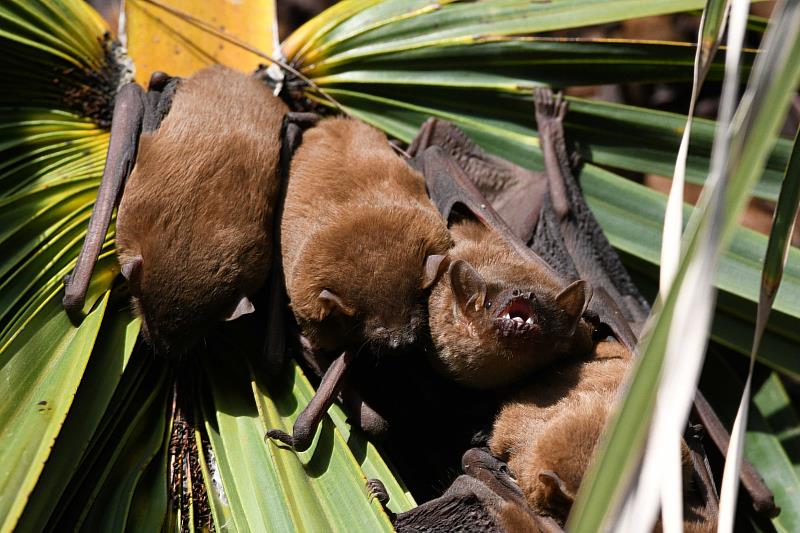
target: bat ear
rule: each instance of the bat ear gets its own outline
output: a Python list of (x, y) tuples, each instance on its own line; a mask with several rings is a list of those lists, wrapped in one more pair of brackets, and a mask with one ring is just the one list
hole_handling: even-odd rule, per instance
[(588, 300), (587, 285), (584, 280), (577, 280), (562, 291), (556, 297), (556, 304), (565, 312), (571, 323), (569, 330), (569, 335), (572, 335), (584, 310)]
[(457, 260), (452, 262), (448, 270), (451, 287), (453, 291), (455, 308), (454, 313), (458, 310), (463, 314), (468, 315), (478, 311), (484, 304), (487, 292), (487, 288), (486, 283), (482, 277), (470, 264), (463, 260)]
[(135, 255), (133, 258), (121, 265), (121, 273), (129, 283), (131, 290), (134, 294), (138, 294), (141, 277), (141, 273), (143, 264), (143, 259), (141, 255)]
[(445, 255), (440, 255), (436, 254), (427, 256), (424, 267), (422, 285), (421, 289), (427, 289), (432, 286), (449, 264), (449, 257)]
[(322, 307), (322, 313), (319, 320), (321, 320), (328, 316), (333, 311), (337, 309), (346, 316), (352, 317), (356, 313), (355, 309), (347, 305), (338, 295), (327, 289), (323, 289), (319, 294), (318, 299)]
[(538, 476), (539, 480), (545, 488), (546, 498), (551, 504), (556, 503), (560, 508), (561, 506), (569, 508), (574, 501), (574, 495), (566, 486), (562, 479), (555, 472), (548, 470), (542, 470)]
[(248, 297), (242, 294), (231, 312), (224, 320), (227, 321), (231, 321), (235, 320), (244, 315), (252, 313), (256, 310), (255, 309), (252, 303), (248, 298)]

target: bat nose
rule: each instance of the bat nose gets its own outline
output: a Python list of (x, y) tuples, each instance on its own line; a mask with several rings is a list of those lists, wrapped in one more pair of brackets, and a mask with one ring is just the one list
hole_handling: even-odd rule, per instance
[(395, 350), (403, 348), (412, 345), (415, 340), (415, 335), (406, 328), (391, 329), (387, 328), (379, 328), (377, 332), (383, 339), (383, 341), (388, 348)]

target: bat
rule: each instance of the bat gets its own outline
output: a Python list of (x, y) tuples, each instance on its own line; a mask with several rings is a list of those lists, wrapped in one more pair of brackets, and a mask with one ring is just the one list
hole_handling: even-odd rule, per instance
[(425, 321), (425, 291), (432, 282), (426, 277), (448, 252), (452, 242), (443, 221), (426, 194), (422, 176), (412, 170), (392, 151), (384, 134), (360, 121), (342, 118), (329, 118), (305, 132), (302, 143), (293, 155), (281, 225), (281, 241), (284, 274), (291, 307), (304, 333), (316, 349), (335, 349), (367, 342), (371, 347), (397, 349), (415, 344)]
[(429, 324), (434, 347), (432, 359), (436, 367), (459, 383), (480, 388), (495, 388), (511, 384), (561, 359), (584, 354), (592, 349), (593, 326), (582, 317), (590, 296), (586, 283), (578, 280), (566, 286), (548, 270), (539, 269), (537, 264), (526, 261), (495, 233), (479, 221), (465, 218), (453, 224), (450, 231), (456, 244), (449, 254), (450, 262), (448, 270), (432, 288), (429, 300)]
[(129, 283), (134, 311), (142, 320), (142, 335), (156, 351), (176, 358), (218, 321), (231, 320), (254, 310), (250, 298), (266, 281), (272, 260), (273, 215), (278, 194), (282, 136), (289, 108), (263, 84), (250, 76), (216, 65), (183, 80), (159, 72), (152, 76), (147, 93), (132, 82), (121, 88), (116, 101), (107, 160), (87, 234), (73, 273), (65, 280), (64, 307), (75, 322), (80, 322), (87, 287), (117, 201), (116, 247), (122, 273)]
[(315, 350), (344, 351), (331, 365), (323, 377), (316, 396), (295, 423), (292, 436), (274, 429), (267, 434), (301, 451), (309, 446), (317, 424), (341, 389), (343, 380), (356, 355), (364, 346), (373, 352), (404, 350), (416, 344), (426, 323), (427, 292), (438, 276), (452, 243), (447, 227), (426, 193), (424, 179), (392, 150), (385, 135), (374, 128), (356, 120), (341, 118), (327, 118), (307, 130), (292, 157), (280, 226), (280, 242), (286, 290), (292, 311), (304, 335)]
[[(495, 422), (489, 444), (492, 454), (508, 463), (529, 503), (536, 512), (552, 517), (561, 524), (566, 520), (583, 477), (590, 463), (604, 427), (617, 397), (617, 392), (632, 363), (632, 354), (615, 340), (599, 341), (590, 357), (562, 363), (550, 372), (543, 373), (517, 391), (502, 408)], [(716, 527), (716, 506), (713, 500), (710, 505), (705, 504), (705, 493), (694, 493), (693, 473), (694, 467), (689, 448), (684, 442), (682, 446), (682, 458), (685, 500), (687, 504), (685, 527), (698, 531), (713, 531)]]
[[(573, 174), (578, 159), (567, 155), (562, 124), (567, 104), (546, 91), (538, 91), (534, 97), (546, 167), (545, 173), (531, 172), (499, 158), (487, 155), (453, 125), (433, 119), (425, 123), (409, 149), (416, 157), (415, 165), (423, 169), (431, 196), (446, 218), (453, 208), (465, 210), (491, 228), (518, 250), (520, 242), (525, 242), (566, 278), (584, 277), (594, 288), (591, 308), (598, 315), (594, 322), (598, 339), (609, 333), (633, 353), (639, 326), (649, 311), (647, 303), (638, 292), (602, 233), (582, 197)], [(713, 515), (717, 496), (699, 439), (694, 436), (687, 440), (705, 510)], [(775, 510), (771, 495), (756, 474), (742, 477), (748, 491), (759, 503), (755, 506), (774, 516)], [(492, 211), (481, 191), (493, 197), (492, 204), (502, 208), (502, 225), (495, 222), (501, 216)], [(701, 419), (718, 420), (712, 409), (698, 407)], [(533, 216), (525, 209), (525, 201), (519, 199), (520, 191), (527, 192), (529, 209), (540, 210)], [(439, 148), (427, 148), (432, 144), (448, 147), (444, 158)], [(470, 169), (469, 178), (465, 179), (464, 169)]]

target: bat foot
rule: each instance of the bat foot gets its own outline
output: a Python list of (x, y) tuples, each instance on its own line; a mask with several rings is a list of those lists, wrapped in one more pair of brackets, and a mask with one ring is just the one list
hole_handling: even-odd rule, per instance
[(387, 506), (390, 499), (388, 492), (384, 484), (378, 479), (368, 479), (366, 486), (370, 501), (374, 499), (378, 501), (389, 518), (393, 525), (396, 521), (397, 515), (390, 510)]
[(550, 88), (544, 87), (535, 89), (533, 94), (535, 113), (537, 124), (540, 131), (547, 128), (552, 124), (562, 124), (568, 108), (568, 104), (561, 93), (554, 94)]
[(281, 430), (273, 429), (266, 432), (265, 439), (269, 439), (276, 440), (288, 446), (297, 452), (302, 452), (307, 450), (311, 446), (317, 425), (308, 427), (296, 424), (291, 435)]
[(366, 483), (368, 495), (370, 500), (375, 499), (384, 506), (389, 503), (390, 497), (384, 484), (378, 479), (369, 479)]

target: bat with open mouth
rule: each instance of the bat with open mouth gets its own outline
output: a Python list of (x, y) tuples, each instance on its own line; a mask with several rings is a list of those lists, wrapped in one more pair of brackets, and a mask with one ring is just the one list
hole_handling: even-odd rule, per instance
[(429, 324), (434, 347), (432, 361), (444, 374), (465, 385), (482, 388), (497, 388), (523, 379), (536, 370), (548, 367), (555, 361), (589, 352), (592, 346), (592, 327), (582, 316), (590, 296), (585, 281), (578, 280), (566, 286), (548, 270), (538, 268), (522, 258), (491, 230), (478, 221), (465, 218), (452, 225), (451, 232), (456, 243), (449, 256), (451, 261), (447, 271), (432, 289), (429, 301)]
[(302, 451), (309, 446), (317, 424), (340, 390), (346, 373), (361, 349), (382, 353), (406, 349), (417, 343), (426, 323), (427, 291), (438, 276), (452, 243), (447, 227), (426, 193), (423, 177), (393, 151), (383, 133), (360, 121), (344, 118), (327, 118), (305, 131), (301, 143), (292, 156), (280, 228), (280, 241), (286, 289), (292, 312), (314, 350), (345, 351), (330, 365), (313, 400), (295, 423), (292, 436), (274, 429), (267, 434)]
[[(531, 172), (502, 159), (486, 154), (454, 126), (432, 118), (423, 126), (409, 150), (416, 158), (415, 165), (423, 170), (431, 195), (445, 218), (478, 220), (516, 250), (528, 246), (562, 275), (562, 279), (584, 279), (593, 287), (593, 297), (585, 318), (593, 325), (596, 339), (612, 336), (631, 354), (635, 353), (636, 333), (649, 310), (646, 302), (638, 292), (585, 204), (573, 175), (576, 159), (568, 156), (564, 140), (562, 123), (567, 104), (547, 91), (537, 91), (534, 96), (541, 143), (545, 157), (545, 173)], [(706, 503), (707, 518), (712, 515), (716, 504), (716, 492), (705, 462), (704, 453), (696, 438), (686, 438), (700, 496)], [(771, 494), (757, 477), (748, 480), (744, 480), (759, 509), (766, 509), (768, 514), (774, 513)], [(572, 492), (559, 476), (534, 477), (558, 488), (561, 495)], [(587, 442), (594, 443), (596, 439), (591, 436), (593, 425), (584, 426)], [(717, 420), (707, 407), (701, 414), (701, 420)], [(492, 204), (503, 210), (499, 215), (491, 208)]]
[(251, 297), (267, 280), (273, 256), (273, 215), (279, 190), (282, 135), (289, 108), (257, 79), (221, 66), (208, 67), (186, 79), (172, 78), (160, 72), (151, 77), (148, 93), (132, 82), (123, 87), (117, 97), (106, 164), (86, 239), (72, 274), (65, 281), (64, 307), (76, 323), (81, 319), (86, 290), (117, 202), (116, 242), (121, 271), (129, 282), (134, 312), (142, 318), (142, 334), (158, 353), (177, 357), (217, 322), (234, 319), (253, 310)]

